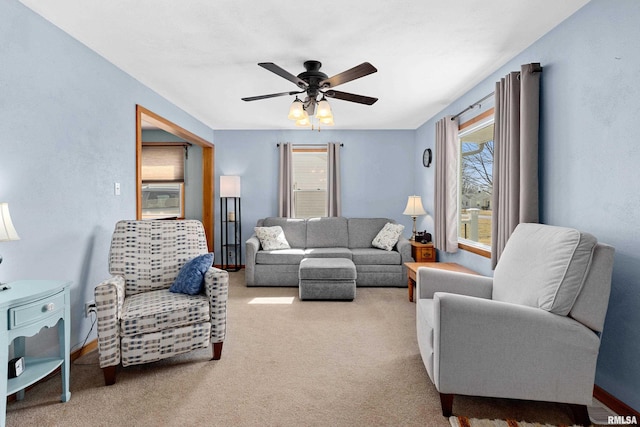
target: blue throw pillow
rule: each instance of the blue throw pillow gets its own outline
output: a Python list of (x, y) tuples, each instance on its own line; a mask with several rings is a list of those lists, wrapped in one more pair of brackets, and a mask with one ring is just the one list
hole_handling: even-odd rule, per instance
[(213, 263), (214, 257), (214, 253), (207, 253), (194, 258), (185, 263), (179, 272), (178, 275), (169, 290), (175, 293), (182, 293), (192, 295), (200, 294), (203, 288), (204, 276)]

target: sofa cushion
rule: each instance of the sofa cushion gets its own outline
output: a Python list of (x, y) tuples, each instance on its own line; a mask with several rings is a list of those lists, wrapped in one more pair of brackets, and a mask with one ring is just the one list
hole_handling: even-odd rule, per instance
[(269, 227), (254, 227), (254, 230), (260, 242), (261, 246), (263, 250), (268, 250), (289, 249), (290, 246), (284, 234), (283, 230), (281, 226), (273, 226)]
[(305, 257), (310, 258), (341, 258), (352, 259), (352, 252), (350, 249), (342, 247), (334, 247), (330, 248), (308, 248), (304, 250)]
[(307, 220), (307, 227), (306, 248), (347, 247), (348, 247), (348, 238), (347, 219), (343, 217), (332, 217), (328, 218), (311, 218)]
[(213, 263), (214, 257), (214, 253), (208, 253), (206, 254), (200, 255), (190, 260), (182, 266), (174, 282), (170, 288), (170, 292), (177, 293), (182, 293), (192, 295), (198, 294), (203, 290), (204, 278), (206, 273)]
[(348, 226), (349, 248), (371, 248), (373, 240), (380, 231), (384, 227), (386, 223), (393, 222), (392, 220), (385, 218), (348, 218)]
[(306, 248), (306, 229), (307, 227), (306, 220), (302, 219), (285, 218), (275, 217), (268, 217), (270, 218), (265, 218), (262, 225), (266, 227), (274, 226), (278, 226), (282, 227), (285, 236), (291, 248)]
[(274, 250), (270, 251), (262, 250), (256, 253), (256, 264), (272, 264), (290, 265), (288, 264), (297, 265), (305, 256), (304, 249), (294, 248), (289, 249)]
[(401, 256), (399, 252), (394, 251), (390, 251), (374, 248), (359, 248), (355, 249), (352, 249), (352, 259), (355, 265), (368, 265), (372, 264), (383, 265), (396, 265), (401, 264)]
[(372, 246), (378, 248), (383, 249), (387, 251), (391, 251), (397, 243), (399, 238), (401, 234), (404, 229), (404, 225), (390, 223), (386, 223), (382, 230), (375, 237), (372, 242)]
[(124, 302), (120, 324), (121, 336), (130, 336), (159, 331), (210, 320), (210, 310), (208, 298), (204, 295), (190, 295), (179, 293), (171, 293), (167, 288), (138, 294), (127, 297)]
[(497, 300), (540, 308), (561, 315), (568, 315), (582, 287), (588, 271), (594, 248), (597, 242), (594, 236), (574, 229), (538, 224), (523, 224), (518, 225), (508, 240), (494, 273), (493, 299)]

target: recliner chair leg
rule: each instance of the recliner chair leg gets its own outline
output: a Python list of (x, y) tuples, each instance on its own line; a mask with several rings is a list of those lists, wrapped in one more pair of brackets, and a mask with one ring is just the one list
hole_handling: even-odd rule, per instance
[(109, 366), (102, 369), (106, 386), (109, 386), (115, 384), (116, 378), (116, 365), (112, 365), (114, 366)]
[(580, 425), (587, 426), (591, 425), (591, 422), (586, 405), (569, 404), (573, 414), (575, 423)]
[(442, 412), (443, 416), (448, 417), (452, 416), (452, 411), (454, 396), (455, 395), (451, 394), (440, 393), (440, 397)]
[(223, 342), (218, 342), (220, 343), (212, 343), (212, 346), (213, 360), (219, 360), (221, 357)]

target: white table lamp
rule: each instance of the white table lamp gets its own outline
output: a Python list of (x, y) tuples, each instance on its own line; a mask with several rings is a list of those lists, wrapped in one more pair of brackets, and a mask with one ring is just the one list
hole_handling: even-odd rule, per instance
[(417, 216), (426, 215), (427, 213), (424, 209), (422, 204), (421, 197), (413, 195), (408, 197), (408, 201), (405, 209), (403, 214), (411, 216), (413, 220), (413, 227), (411, 240), (415, 240), (416, 232), (416, 220)]

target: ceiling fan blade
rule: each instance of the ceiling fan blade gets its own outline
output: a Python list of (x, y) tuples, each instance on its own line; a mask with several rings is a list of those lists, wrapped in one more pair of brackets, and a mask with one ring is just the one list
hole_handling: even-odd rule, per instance
[(335, 75), (327, 79), (323, 80), (318, 85), (323, 88), (330, 87), (334, 87), (345, 83), (365, 76), (374, 73), (378, 71), (374, 66), (367, 62), (361, 64), (343, 72)]
[(257, 96), (241, 98), (244, 101), (252, 101), (270, 98), (289, 95), (293, 95), (298, 94), (303, 92), (305, 91), (288, 91), (290, 92), (285, 92), (270, 94)]
[(308, 87), (308, 83), (287, 71), (275, 64), (270, 62), (266, 62), (264, 63), (259, 63), (258, 65), (296, 84), (299, 88), (304, 88)]
[(353, 102), (369, 105), (373, 105), (379, 98), (376, 98), (360, 95), (344, 92), (332, 90), (330, 90), (323, 93), (326, 97), (348, 101)]

